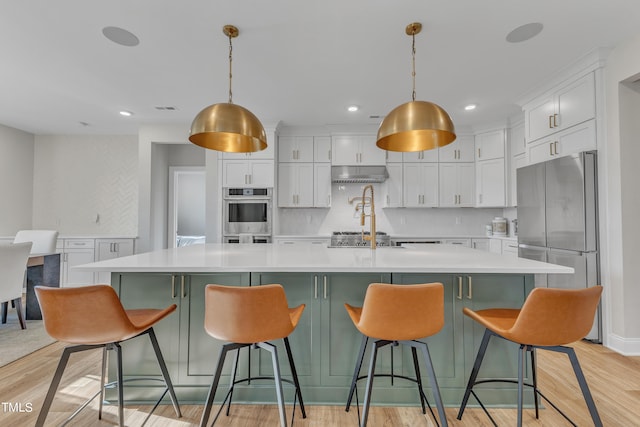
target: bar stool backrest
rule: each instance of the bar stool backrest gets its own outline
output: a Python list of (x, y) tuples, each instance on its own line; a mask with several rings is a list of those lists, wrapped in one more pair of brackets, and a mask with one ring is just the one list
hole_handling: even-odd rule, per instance
[(438, 333), (444, 325), (444, 291), (442, 283), (433, 283), (409, 285), (401, 285), (378, 283), (371, 283), (367, 289), (362, 309), (362, 313), (357, 327), (364, 334), (370, 337), (395, 341), (421, 339)]
[(77, 344), (103, 344), (122, 341), (137, 335), (147, 329), (134, 326), (127, 315), (115, 291), (109, 285), (93, 285), (75, 288), (54, 288), (42, 286), (37, 286), (35, 290), (41, 308), (45, 329), (50, 336), (60, 341)]
[(507, 338), (519, 343), (542, 346), (556, 346), (568, 344), (584, 338), (591, 330), (599, 300), (602, 292), (602, 286), (594, 286), (589, 288), (579, 289), (534, 288), (528, 296), (512, 328), (508, 332)]
[(46, 254), (55, 253), (58, 234), (58, 231), (52, 230), (19, 230), (14, 238), (14, 243), (27, 242), (32, 242), (33, 244), (31, 251), (32, 254)]
[(248, 287), (236, 286), (229, 286), (210, 284), (205, 287), (205, 317), (204, 326), (207, 333), (217, 339), (236, 343), (247, 344), (268, 341), (287, 337), (294, 329), (285, 293), (281, 285), (275, 284)]

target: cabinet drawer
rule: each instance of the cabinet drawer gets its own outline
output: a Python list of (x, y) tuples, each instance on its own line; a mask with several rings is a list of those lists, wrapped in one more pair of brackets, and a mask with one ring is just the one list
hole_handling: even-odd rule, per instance
[(65, 239), (64, 242), (64, 248), (67, 249), (75, 249), (94, 248), (94, 239)]

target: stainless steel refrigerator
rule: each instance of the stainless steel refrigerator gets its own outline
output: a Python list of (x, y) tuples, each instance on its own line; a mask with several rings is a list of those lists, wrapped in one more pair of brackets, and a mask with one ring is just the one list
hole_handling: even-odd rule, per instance
[[(575, 289), (588, 287), (600, 284), (599, 254), (598, 249), (597, 160), (596, 153), (590, 151), (563, 157), (545, 162), (524, 167), (517, 170), (517, 205), (519, 257), (526, 258), (572, 267), (576, 270), (573, 275), (563, 274), (535, 275), (536, 287), (549, 287)], [(601, 312), (599, 308), (592, 330), (586, 338), (601, 343)]]

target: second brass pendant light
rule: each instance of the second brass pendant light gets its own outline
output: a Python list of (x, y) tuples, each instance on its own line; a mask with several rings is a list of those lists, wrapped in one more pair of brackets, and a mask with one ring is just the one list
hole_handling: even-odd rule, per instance
[(412, 37), (412, 72), (413, 84), (412, 101), (401, 105), (392, 110), (381, 123), (378, 131), (376, 145), (380, 148), (391, 151), (408, 152), (413, 152), (433, 149), (447, 145), (456, 139), (455, 129), (452, 120), (446, 111), (435, 103), (423, 101), (416, 101), (415, 78), (415, 35), (421, 31), (422, 27), (421, 23), (412, 23), (407, 26), (405, 32)]
[(231, 88), (232, 76), (232, 39), (238, 36), (239, 31), (234, 25), (224, 25), (223, 32), (229, 39), (229, 102), (210, 105), (201, 111), (192, 122), (189, 140), (194, 144), (209, 149), (225, 152), (253, 152), (262, 150), (267, 147), (266, 133), (263, 126), (257, 117), (247, 109), (232, 102), (232, 92)]

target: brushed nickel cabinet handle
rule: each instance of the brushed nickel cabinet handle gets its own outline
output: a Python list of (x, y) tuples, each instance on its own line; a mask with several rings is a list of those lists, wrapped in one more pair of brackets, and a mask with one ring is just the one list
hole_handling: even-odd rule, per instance
[(558, 142), (556, 140), (554, 143), (554, 152), (557, 156), (558, 152), (557, 147)]
[(185, 277), (183, 274), (181, 277), (181, 298), (185, 298), (186, 297), (185, 292)]
[(552, 119), (553, 116), (551, 115), (549, 115), (549, 128), (553, 128)]
[(458, 292), (457, 299), (462, 300), (462, 288), (463, 284), (462, 281), (462, 277), (460, 276), (458, 276)]
[(550, 143), (549, 145), (550, 149), (549, 151), (551, 156), (553, 156), (553, 143)]
[(327, 282), (327, 277), (325, 274), (323, 277), (323, 294), (325, 301), (328, 297)]
[(553, 115), (553, 119), (554, 127), (557, 127), (558, 126), (557, 121), (558, 115), (557, 113)]
[(175, 275), (171, 275), (171, 298), (174, 299), (175, 299), (176, 295), (175, 294)]
[(469, 283), (467, 298), (471, 300), (473, 297), (473, 292), (472, 285), (473, 287), (472, 280), (472, 276), (468, 276), (468, 285)]
[(482, 149), (478, 148), (478, 158), (481, 158), (481, 150)]
[(318, 276), (316, 275), (314, 275), (314, 299), (317, 299), (318, 297)]

